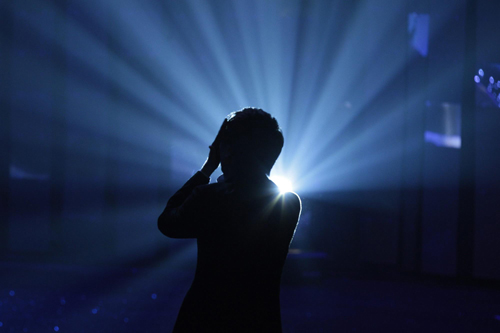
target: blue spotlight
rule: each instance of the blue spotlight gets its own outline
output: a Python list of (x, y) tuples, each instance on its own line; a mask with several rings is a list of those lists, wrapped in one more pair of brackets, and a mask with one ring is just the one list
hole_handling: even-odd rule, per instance
[(292, 192), (293, 191), (292, 184), (289, 180), (283, 177), (279, 176), (271, 176), (270, 178), (278, 187), (280, 191), (280, 193)]

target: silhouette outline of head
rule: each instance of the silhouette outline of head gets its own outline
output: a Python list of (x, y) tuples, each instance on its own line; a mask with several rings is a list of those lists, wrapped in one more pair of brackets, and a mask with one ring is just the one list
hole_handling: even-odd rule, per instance
[(221, 154), (221, 167), (224, 174), (231, 178), (249, 177), (256, 176), (269, 175), (272, 168), (280, 154), (284, 143), (284, 138), (282, 132), (276, 119), (262, 109), (256, 108), (245, 108), (231, 113), (226, 117), (227, 121), (223, 136), (220, 144)]

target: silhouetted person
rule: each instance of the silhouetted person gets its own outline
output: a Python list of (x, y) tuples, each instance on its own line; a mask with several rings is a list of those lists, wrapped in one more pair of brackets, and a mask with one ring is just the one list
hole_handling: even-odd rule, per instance
[[(201, 170), (191, 177), (184, 186), (171, 197), (158, 220), (158, 227), (164, 235), (174, 238), (197, 238), (198, 252), (197, 266), (194, 280), (183, 302), (173, 332), (281, 332), (280, 299), (280, 282), (282, 270), (301, 210), (300, 198), (293, 192), (282, 194), (268, 176), (283, 147), (283, 136), (275, 118), (261, 109), (247, 108), (230, 114), (223, 123), (210, 149), (209, 156)], [(220, 162), (223, 173), (217, 183), (209, 184), (209, 177), (218, 167)]]

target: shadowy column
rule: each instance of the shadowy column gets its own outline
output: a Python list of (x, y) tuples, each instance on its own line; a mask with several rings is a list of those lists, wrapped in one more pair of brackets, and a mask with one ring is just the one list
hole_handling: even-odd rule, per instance
[(477, 15), (477, 0), (466, 0), (466, 7), (465, 34), (465, 59), (463, 75), (462, 111), (461, 116), (461, 139), (460, 164), (459, 197), (459, 213), (457, 239), (457, 274), (459, 278), (468, 279), (472, 278), (474, 269), (474, 230), (475, 208), (475, 161), (476, 157), (475, 148), (476, 115), (475, 114), (475, 84), (473, 80), (474, 74), (476, 70), (476, 37)]
[[(399, 256), (398, 260), (401, 270), (422, 273), (422, 250), (423, 238), (422, 234), (423, 210), (423, 193), (425, 146), (424, 138), (425, 126), (426, 101), (428, 96), (429, 73), (428, 75), (429, 61), (428, 56), (421, 56), (410, 44), (410, 37), (408, 34), (407, 51), (405, 124), (404, 133), (403, 172), (401, 210), (399, 240)], [(429, 1), (408, 0), (406, 13), (407, 17), (412, 13), (423, 14), (430, 14), (430, 6)]]
[(11, 60), (12, 38), (12, 31), (13, 27), (12, 14), (8, 2), (0, 2), (0, 25), (1, 29), (0, 36), (0, 43), (2, 51), (0, 54), (0, 106), (1, 110), (0, 115), (0, 207), (0, 254), (7, 252), (9, 240), (9, 201), (10, 191), (9, 180), (11, 156), (11, 120), (10, 118), (12, 106), (11, 99)]
[[(50, 216), (51, 238), (50, 246), (51, 250), (56, 253), (62, 250), (62, 216), (64, 197), (64, 188), (66, 169), (66, 158), (67, 140), (66, 97), (67, 61), (66, 48), (54, 47), (52, 61), (53, 62), (52, 81), (53, 111), (52, 109), (50, 148)], [(66, 15), (56, 15), (55, 20), (55, 38), (61, 45), (65, 45), (66, 30), (65, 28), (67, 17)], [(58, 5), (62, 12), (66, 14), (67, 4), (66, 0), (59, 0)]]

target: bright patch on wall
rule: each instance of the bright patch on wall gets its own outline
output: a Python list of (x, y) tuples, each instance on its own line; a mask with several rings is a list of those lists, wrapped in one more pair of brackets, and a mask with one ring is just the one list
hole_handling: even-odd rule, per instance
[(435, 104), (428, 102), (428, 103), (425, 137), (425, 141), (439, 147), (453, 148), (457, 149), (461, 149), (461, 104), (445, 103)]
[(428, 54), (429, 32), (430, 17), (429, 14), (424, 14), (410, 13), (408, 19), (408, 32), (411, 37), (411, 45), (421, 56), (426, 57)]

